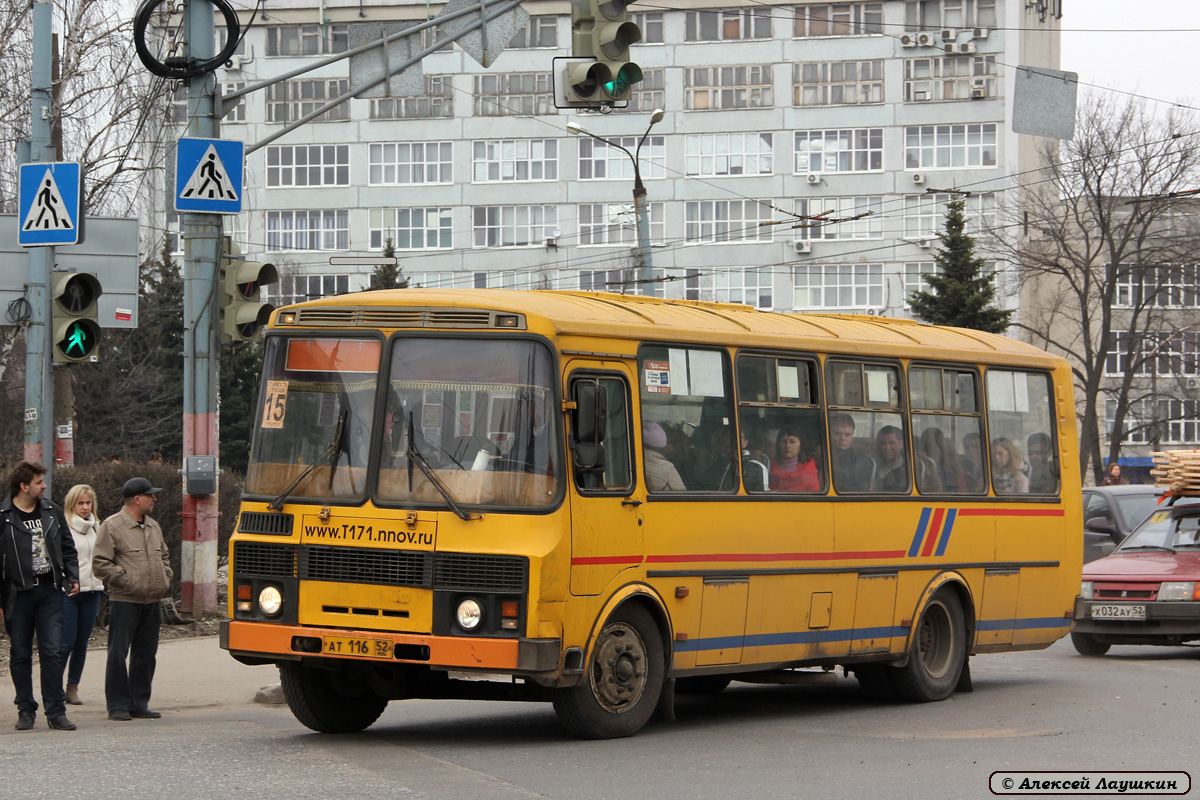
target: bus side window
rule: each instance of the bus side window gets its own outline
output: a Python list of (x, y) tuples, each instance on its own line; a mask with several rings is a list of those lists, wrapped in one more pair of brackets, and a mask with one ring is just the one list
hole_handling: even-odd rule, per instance
[[(908, 439), (900, 393), (900, 372), (895, 365), (830, 359), (825, 363), (829, 392), (829, 419), (842, 434), (834, 443), (838, 450), (834, 455), (835, 489), (842, 491), (870, 491), (908, 494), (912, 486), (910, 464), (917, 454), (909, 452)], [(916, 462), (918, 475), (932, 474), (927, 463), (919, 458)], [(855, 445), (855, 439), (866, 445), (865, 455)]]
[(740, 354), (737, 361), (740, 455), (745, 490), (749, 493), (764, 492), (824, 493), (828, 484), (824, 424), (817, 385), (819, 371), (816, 359), (752, 354)]
[[(1044, 373), (994, 368), (990, 368), (986, 375), (987, 414), (993, 490), (998, 494), (1055, 494), (1060, 490), (1057, 464), (1050, 376)], [(1035, 453), (1035, 457), (1026, 457), (1029, 449)]]

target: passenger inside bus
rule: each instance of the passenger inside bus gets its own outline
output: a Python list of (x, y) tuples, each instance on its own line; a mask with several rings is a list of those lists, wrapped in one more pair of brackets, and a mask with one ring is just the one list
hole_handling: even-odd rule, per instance
[[(920, 434), (919, 443), (919, 450), (922, 463), (927, 463), (929, 470), (925, 477), (918, 469), (918, 489), (924, 492), (935, 491), (943, 491), (956, 493), (965, 491), (965, 478), (960, 470), (958, 458), (942, 430), (937, 427), (929, 427)], [(914, 428), (918, 423), (914, 418)]]
[(877, 490), (888, 492), (904, 492), (908, 490), (908, 479), (907, 462), (903, 440), (903, 432), (896, 426), (888, 425), (879, 430), (876, 443), (877, 453)]
[(652, 492), (667, 491), (685, 491), (686, 487), (676, 467), (662, 452), (668, 445), (667, 435), (660, 423), (647, 419), (642, 426), (642, 435), (644, 454), (645, 476), (647, 489)]
[(785, 427), (780, 429), (776, 439), (776, 457), (770, 467), (770, 488), (774, 491), (797, 492), (821, 492), (821, 481), (816, 461), (810, 453), (806, 451), (799, 429)]
[(833, 413), (830, 418), (831, 453), (834, 487), (837, 492), (863, 492), (870, 491), (874, 488), (876, 477), (876, 462), (870, 455), (855, 448), (855, 421), (849, 413)]
[(959, 460), (968, 492), (980, 493), (985, 491), (985, 478), (981, 438), (980, 434), (972, 432), (964, 435), (962, 439), (963, 452)]
[(758, 452), (751, 446), (753, 439), (747, 427), (743, 426), (740, 431), (741, 457), (743, 478), (745, 489), (749, 492), (759, 492), (768, 490), (769, 480), (769, 467), (770, 461), (766, 454)]
[(1006, 437), (996, 437), (991, 444), (992, 464), (993, 468), (992, 475), (993, 485), (997, 494), (1020, 493), (1028, 493), (1030, 489), (1030, 480), (1023, 472), (1024, 463), (1020, 451), (1012, 441)]
[(1029, 466), (1030, 492), (1041, 494), (1052, 494), (1058, 489), (1058, 477), (1057, 468), (1054, 462), (1054, 453), (1052, 441), (1049, 435), (1043, 432), (1035, 432), (1027, 438), (1027, 458)]

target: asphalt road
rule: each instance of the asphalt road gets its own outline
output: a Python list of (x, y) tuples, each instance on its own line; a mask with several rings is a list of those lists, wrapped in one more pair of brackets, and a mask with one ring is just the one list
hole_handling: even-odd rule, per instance
[(80, 729), (73, 733), (49, 731), (40, 715), (36, 730), (17, 733), (6, 718), (0, 731), (0, 798), (223, 798), (302, 800), (306, 798), (656, 798), (991, 797), (987, 777), (995, 770), (1187, 770), (1200, 762), (1196, 732), (1200, 695), (1195, 689), (1200, 649), (1116, 647), (1102, 659), (1078, 656), (1066, 640), (1046, 651), (977, 657), (972, 663), (976, 691), (927, 705), (882, 705), (866, 702), (852, 678), (827, 687), (771, 687), (736, 683), (715, 699), (680, 698), (676, 722), (655, 722), (633, 739), (599, 742), (577, 742), (561, 732), (548, 705), (423, 700), (394, 703), (368, 732), (345, 736), (318, 736), (299, 725), (285, 707), (253, 703), (255, 690), (277, 679), (272, 667), (243, 667), (218, 650), (214, 638), (163, 643), (154, 703), (165, 715), (157, 721), (107, 722), (100, 699), (101, 653), (95, 652), (82, 688), (87, 705), (70, 710)]

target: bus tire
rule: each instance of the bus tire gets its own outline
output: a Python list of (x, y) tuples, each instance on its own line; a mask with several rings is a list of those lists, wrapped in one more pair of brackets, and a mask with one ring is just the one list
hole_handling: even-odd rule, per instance
[(893, 674), (897, 670), (885, 664), (873, 663), (856, 665), (852, 669), (854, 676), (867, 699), (876, 702), (893, 702), (898, 699), (895, 685), (893, 681)]
[(651, 717), (658, 703), (665, 681), (664, 647), (658, 628), (648, 612), (636, 604), (627, 604), (614, 612), (604, 625), (597, 638), (583, 679), (578, 686), (557, 690), (552, 703), (560, 723), (572, 735), (586, 739), (602, 739), (628, 737), (639, 731)]
[(1071, 637), (1072, 643), (1077, 652), (1085, 656), (1103, 656), (1108, 652), (1111, 646), (1109, 643), (1101, 642), (1094, 636), (1089, 634), (1072, 632)]
[(350, 669), (321, 669), (299, 663), (290, 662), (279, 665), (283, 693), (289, 707), (297, 720), (310, 729), (323, 733), (350, 733), (362, 731), (375, 722), (386, 707), (388, 700), (372, 690), (362, 675)]
[(731, 677), (723, 675), (704, 675), (679, 678), (676, 682), (676, 692), (680, 694), (710, 696), (720, 694), (731, 682)]
[(927, 702), (943, 700), (952, 693), (959, 680), (966, 657), (966, 628), (961, 602), (953, 590), (942, 590), (933, 595), (923, 611), (913, 635), (908, 661), (905, 666), (893, 670), (891, 678), (897, 693), (901, 699), (911, 702)]

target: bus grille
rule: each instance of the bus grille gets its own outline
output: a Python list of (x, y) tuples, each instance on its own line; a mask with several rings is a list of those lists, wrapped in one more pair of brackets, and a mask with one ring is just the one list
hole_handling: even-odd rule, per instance
[(434, 586), (438, 589), (449, 589), (506, 592), (523, 592), (526, 587), (526, 560), (520, 557), (446, 553), (439, 553), (435, 561), (434, 568)]
[(293, 514), (254, 512), (246, 511), (241, 513), (239, 520), (238, 532), (244, 533), (278, 535), (291, 535), (293, 531)]
[(296, 558), (297, 548), (289, 545), (281, 545), (252, 542), (236, 542), (234, 549), (234, 567), (236, 575), (249, 575), (265, 577), (290, 578), (297, 578)]
[(420, 587), (426, 587), (430, 585), (431, 554), (422, 552), (315, 546), (307, 546), (302, 551), (301, 579), (311, 580)]

